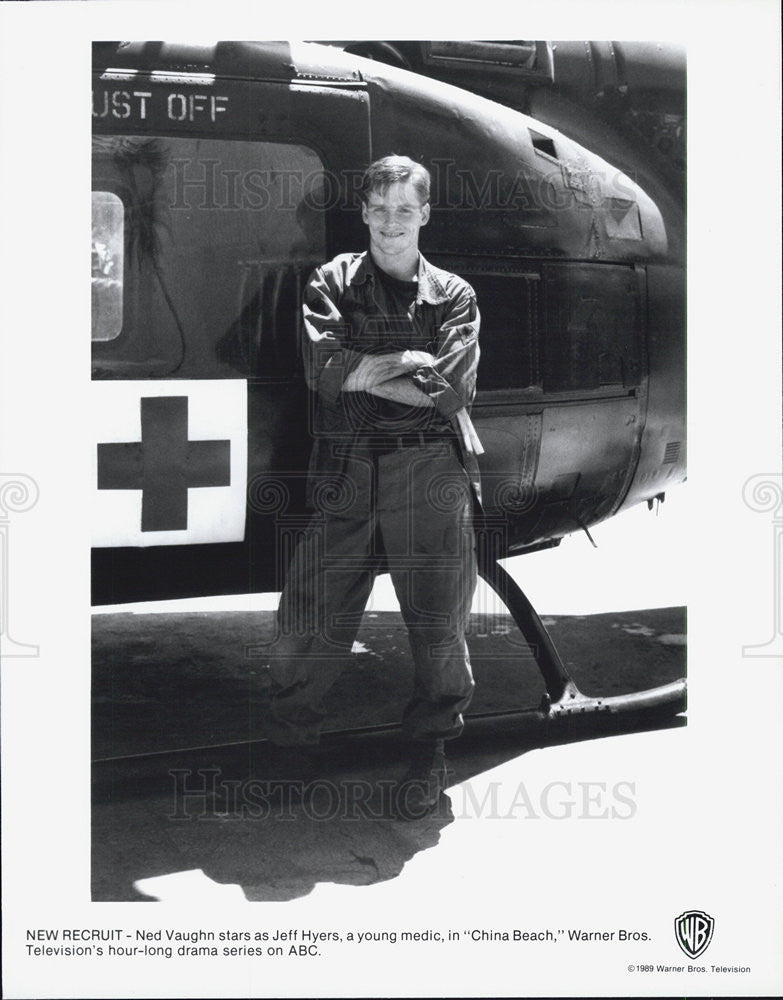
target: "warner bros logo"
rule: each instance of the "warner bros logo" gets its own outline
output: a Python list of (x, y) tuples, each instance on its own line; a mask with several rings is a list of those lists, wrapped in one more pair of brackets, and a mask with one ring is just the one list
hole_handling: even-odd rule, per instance
[(683, 913), (675, 919), (674, 924), (676, 940), (682, 951), (691, 959), (695, 959), (703, 953), (711, 942), (715, 923), (714, 918), (702, 911), (692, 910)]

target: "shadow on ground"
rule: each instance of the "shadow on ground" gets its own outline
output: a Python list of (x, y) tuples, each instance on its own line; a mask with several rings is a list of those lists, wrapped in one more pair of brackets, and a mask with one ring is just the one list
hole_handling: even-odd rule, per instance
[[(258, 641), (259, 615), (112, 615), (95, 617), (93, 673), (93, 897), (95, 901), (219, 899), (285, 901), (308, 895), (317, 883), (367, 886), (396, 878), (415, 855), (435, 847), (455, 817), (447, 795), (432, 816), (410, 823), (384, 818), (383, 797), (405, 768), (406, 748), (394, 733), (339, 735), (343, 729), (392, 723), (398, 718), (410, 679), (405, 635), (396, 616), (378, 616), (359, 636), (360, 645), (331, 696), (331, 729), (323, 775), (307, 805), (270, 800), (264, 742), (265, 683), (255, 658), (235, 654)], [(584, 693), (608, 696), (664, 684), (685, 675), (684, 610), (659, 609), (651, 611), (546, 620), (564, 659)], [(525, 727), (518, 718), (468, 721), (464, 736), (450, 747), (451, 784), (455, 785), (542, 746), (685, 724), (683, 719), (644, 715), (623, 719), (578, 720), (553, 728), (532, 715)], [(492, 624), (470, 640), (477, 683), (477, 712), (515, 712), (538, 705), (544, 687), (508, 616), (493, 616)]]
[[(285, 901), (306, 895), (321, 881), (362, 887), (395, 878), (414, 855), (438, 844), (441, 830), (453, 820), (449, 799), (442, 795), (437, 812), (413, 823), (384, 818), (384, 793), (391, 785), (397, 771), (386, 762), (373, 759), (357, 760), (362, 747), (353, 748), (354, 768), (348, 770), (338, 757), (332, 761), (305, 804), (267, 794), (268, 780), (254, 777), (264, 769), (246, 768), (238, 758), (212, 760), (212, 767), (182, 766), (170, 777), (169, 791), (143, 795), (114, 794), (108, 803), (104, 789), (97, 792), (93, 809), (93, 900), (180, 899), (184, 883), (175, 873), (198, 873), (189, 886), (200, 895), (216, 893), (220, 887), (239, 887), (245, 900)], [(159, 775), (141, 780), (155, 786)]]
[[(156, 900), (178, 902), (222, 896), (251, 901), (285, 901), (308, 895), (319, 882), (365, 887), (397, 877), (415, 855), (438, 845), (443, 830), (457, 819), (481, 817), (454, 815), (450, 798), (442, 794), (435, 813), (411, 823), (384, 817), (390, 788), (404, 768), (406, 748), (397, 738), (384, 734), (379, 736), (335, 737), (328, 741), (323, 777), (313, 784), (313, 797), (304, 804), (269, 794), (275, 778), (264, 767), (264, 743), (210, 752), (200, 751), (95, 766), (93, 805), (93, 901)], [(450, 785), (460, 785), (498, 765), (523, 758), (531, 749), (629, 733), (684, 726), (684, 716), (671, 718), (647, 713), (623, 719), (576, 720), (554, 728), (532, 721), (526, 728), (512, 718), (472, 723), (449, 755)]]

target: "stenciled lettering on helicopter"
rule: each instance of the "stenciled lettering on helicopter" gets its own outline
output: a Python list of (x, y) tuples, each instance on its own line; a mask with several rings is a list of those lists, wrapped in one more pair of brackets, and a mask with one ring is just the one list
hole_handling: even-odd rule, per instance
[(92, 100), (92, 114), (94, 118), (112, 117), (118, 119), (126, 119), (133, 116), (145, 121), (147, 117), (147, 101), (152, 98), (152, 91), (103, 90), (98, 92), (93, 91)]
[(153, 116), (153, 110), (158, 116), (164, 112), (167, 119), (176, 122), (217, 121), (219, 115), (227, 112), (228, 96), (212, 94), (173, 92), (165, 94), (158, 91), (115, 89), (100, 89), (92, 91), (92, 118), (132, 119), (143, 121)]
[(215, 122), (219, 113), (223, 113), (227, 110), (220, 102), (227, 104), (229, 97), (214, 95), (173, 93), (168, 96), (167, 105), (167, 113), (170, 120), (192, 122), (198, 120), (206, 113), (212, 122)]

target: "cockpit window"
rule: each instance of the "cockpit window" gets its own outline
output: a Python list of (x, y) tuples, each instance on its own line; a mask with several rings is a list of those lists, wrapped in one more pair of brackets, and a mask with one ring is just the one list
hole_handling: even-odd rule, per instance
[(96, 136), (93, 144), (93, 341), (117, 339), (116, 344), (96, 345), (92, 371), (102, 377), (168, 375), (193, 378), (250, 376), (276, 379), (293, 377), (301, 363), (298, 355), (301, 293), (310, 270), (325, 259), (325, 215), (331, 195), (324, 166), (314, 150), (292, 143), (200, 138), (188, 136)]
[(92, 341), (109, 341), (117, 337), (121, 331), (123, 322), (124, 236), (124, 208), (121, 199), (110, 191), (92, 191), (91, 283), (92, 311)]

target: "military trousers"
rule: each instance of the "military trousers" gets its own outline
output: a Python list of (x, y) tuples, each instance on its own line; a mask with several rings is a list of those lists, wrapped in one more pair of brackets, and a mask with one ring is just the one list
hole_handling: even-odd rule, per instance
[(445, 438), (379, 452), (371, 447), (353, 447), (338, 483), (324, 483), (319, 510), (308, 524), (291, 560), (277, 615), (277, 630), (270, 657), (272, 688), (269, 739), (280, 746), (317, 744), (325, 715), (324, 697), (342, 670), (354, 642), (377, 573), (389, 570), (407, 630), (414, 667), (413, 689), (402, 716), (402, 730), (409, 739), (452, 738), (459, 735), (474, 686), (465, 633), (477, 577), (471, 487), (453, 440)]

